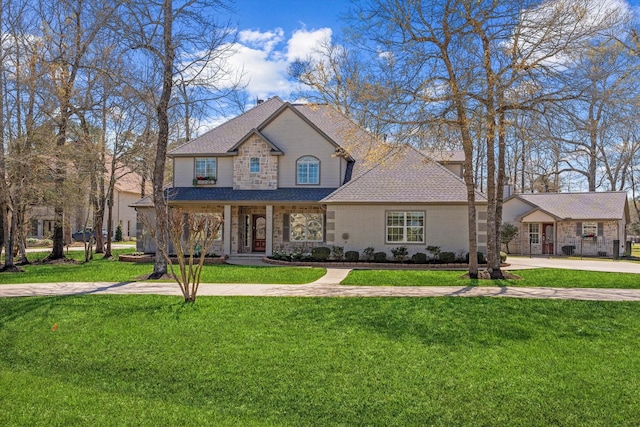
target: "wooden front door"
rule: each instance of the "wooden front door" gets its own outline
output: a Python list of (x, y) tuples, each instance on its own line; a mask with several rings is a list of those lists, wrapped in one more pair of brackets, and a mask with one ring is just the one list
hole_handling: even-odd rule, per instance
[(554, 233), (555, 228), (553, 223), (543, 223), (542, 226), (542, 254), (547, 255), (554, 255), (554, 241), (555, 231)]
[(252, 252), (265, 252), (266, 248), (266, 219), (265, 215), (253, 215), (252, 228)]

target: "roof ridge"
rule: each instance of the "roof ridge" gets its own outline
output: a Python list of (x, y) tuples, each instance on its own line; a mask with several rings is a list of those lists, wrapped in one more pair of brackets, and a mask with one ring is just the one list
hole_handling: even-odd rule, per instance
[[(171, 149), (170, 152), (176, 151), (200, 139), (224, 126), (229, 128), (234, 123), (238, 122), (239, 120), (255, 110), (264, 106), (272, 102), (277, 100), (283, 104), (286, 103), (277, 95), (270, 98), (265, 101), (254, 106), (238, 115), (226, 120), (218, 125), (210, 129), (209, 130), (193, 139), (184, 142)], [(261, 125), (264, 121), (260, 123)]]

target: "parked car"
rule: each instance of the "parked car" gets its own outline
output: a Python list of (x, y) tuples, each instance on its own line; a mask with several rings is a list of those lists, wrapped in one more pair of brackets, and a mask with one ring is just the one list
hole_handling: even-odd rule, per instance
[[(88, 242), (95, 238), (96, 235), (94, 230), (90, 228), (85, 228), (87, 229), (77, 231), (77, 232), (71, 234), (73, 241), (78, 242)], [(104, 240), (107, 234), (105, 229), (102, 233)]]

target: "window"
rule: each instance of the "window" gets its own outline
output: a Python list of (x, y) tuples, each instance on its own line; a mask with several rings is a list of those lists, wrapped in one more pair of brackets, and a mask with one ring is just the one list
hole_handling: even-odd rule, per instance
[(323, 214), (290, 214), (290, 241), (302, 241), (319, 242), (323, 241)]
[(597, 235), (598, 231), (598, 226), (597, 222), (583, 222), (582, 225), (582, 236), (585, 237), (594, 237)]
[(212, 180), (216, 178), (217, 171), (216, 164), (216, 158), (195, 158), (195, 173), (196, 179), (201, 180), (210, 179)]
[(529, 226), (529, 235), (530, 243), (532, 244), (536, 244), (540, 243), (539, 224), (535, 223), (530, 223)]
[(250, 173), (259, 173), (260, 171), (260, 158), (256, 157), (252, 157), (251, 159), (250, 157)]
[(319, 161), (317, 158), (310, 156), (305, 156), (298, 159), (297, 164), (297, 184), (319, 184)]
[(420, 243), (424, 242), (424, 212), (407, 212), (395, 211), (386, 213), (386, 243)]

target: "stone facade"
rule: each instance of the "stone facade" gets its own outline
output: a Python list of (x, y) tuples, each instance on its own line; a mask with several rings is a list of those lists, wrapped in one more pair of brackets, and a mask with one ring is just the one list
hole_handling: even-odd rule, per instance
[[(574, 247), (571, 254), (590, 256), (602, 256), (611, 257), (613, 254), (613, 242), (619, 238), (619, 225), (618, 221), (592, 221), (601, 224), (602, 233), (594, 238), (582, 238), (581, 234), (582, 230), (578, 230), (579, 221), (561, 221), (555, 223), (555, 233), (553, 254), (558, 255), (568, 255), (562, 251), (564, 246)], [(526, 254), (538, 255), (543, 254), (542, 242), (529, 244), (529, 222), (515, 225), (519, 225), (519, 232), (517, 237), (509, 245), (510, 253), (528, 255)], [(540, 237), (542, 232), (542, 223), (540, 223)]]
[[(243, 190), (272, 190), (277, 188), (278, 178), (278, 156), (271, 155), (271, 147), (265, 142), (257, 136), (253, 136), (238, 148), (238, 156), (234, 158), (233, 175), (233, 188)], [(256, 173), (250, 172), (251, 158), (259, 158), (260, 166), (260, 170)]]
[[(309, 253), (313, 247), (327, 246), (326, 239), (327, 232), (326, 227), (327, 220), (325, 211), (319, 206), (296, 205), (290, 206), (274, 206), (273, 229), (273, 239), (274, 251), (280, 252), (285, 251), (289, 253), (296, 251), (297, 252)], [(324, 229), (325, 241), (321, 242), (308, 242), (286, 241), (283, 228), (284, 214), (294, 214), (295, 213), (314, 213), (325, 214), (324, 218), (325, 222)]]

